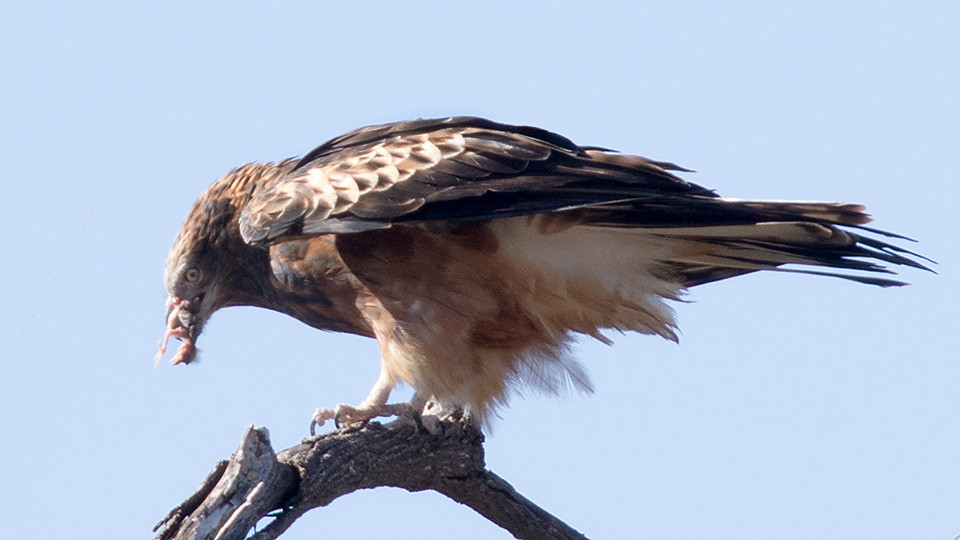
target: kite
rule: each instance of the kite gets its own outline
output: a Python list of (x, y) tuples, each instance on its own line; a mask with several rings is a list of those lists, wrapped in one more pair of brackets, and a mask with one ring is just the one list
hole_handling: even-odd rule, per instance
[[(604, 330), (641, 332), (677, 341), (675, 316), (668, 301), (677, 301), (689, 287), (763, 270), (833, 276), (885, 287), (905, 284), (889, 277), (891, 265), (927, 269), (917, 254), (890, 243), (906, 238), (865, 226), (871, 219), (860, 204), (730, 199), (679, 177), (683, 167), (597, 147), (579, 146), (557, 134), (536, 127), (507, 125), (469, 116), (402, 122), (362, 128), (325, 142), (302, 158), (241, 166), (215, 182), (199, 197), (179, 232), (166, 262), (167, 318), (158, 361), (172, 336), (182, 341), (171, 362), (188, 364), (197, 356), (196, 341), (209, 317), (218, 309), (230, 306), (256, 306), (285, 313), (315, 328), (372, 337), (379, 342), (382, 370), (363, 403), (317, 409), (311, 427), (331, 419), (348, 424), (409, 412), (462, 411), (479, 423), (515, 391), (533, 387), (553, 393), (569, 386), (590, 391), (589, 377), (569, 351), (578, 333), (611, 343)], [(415, 389), (411, 403), (387, 403), (391, 390), (402, 381)]]

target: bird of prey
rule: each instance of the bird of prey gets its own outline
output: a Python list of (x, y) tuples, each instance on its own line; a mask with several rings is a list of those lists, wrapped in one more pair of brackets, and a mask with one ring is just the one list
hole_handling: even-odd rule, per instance
[[(588, 375), (568, 352), (576, 333), (610, 343), (602, 330), (633, 331), (677, 340), (674, 313), (666, 301), (678, 300), (687, 288), (761, 270), (829, 275), (883, 287), (904, 283), (881, 275), (897, 265), (925, 268), (918, 255), (890, 243), (903, 237), (864, 226), (871, 220), (858, 204), (730, 199), (678, 177), (679, 165), (582, 145), (536, 127), (507, 125), (469, 116), (402, 122), (361, 128), (328, 141), (299, 159), (241, 166), (215, 182), (197, 200), (180, 231), (166, 261), (167, 325), (158, 360), (171, 336), (182, 341), (172, 363), (189, 363), (197, 356), (196, 341), (208, 318), (221, 307), (256, 305), (290, 315), (315, 328), (377, 338), (381, 356), (381, 372), (367, 398), (359, 405), (317, 409), (312, 426), (331, 419), (348, 424), (409, 411), (464, 411), (479, 422), (515, 390), (532, 386), (552, 392), (569, 385), (590, 390)], [(390, 391), (403, 381), (416, 391), (410, 404), (388, 404)]]

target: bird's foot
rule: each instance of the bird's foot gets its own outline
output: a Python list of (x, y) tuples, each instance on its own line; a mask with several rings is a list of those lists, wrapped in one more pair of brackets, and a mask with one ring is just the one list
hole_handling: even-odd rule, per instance
[(469, 416), (463, 408), (458, 406), (444, 406), (432, 399), (425, 403), (419, 416), (419, 425), (432, 435), (443, 435), (443, 423), (450, 421), (468, 421)]
[(409, 416), (413, 414), (410, 403), (381, 404), (373, 403), (364, 403), (356, 407), (344, 404), (337, 405), (334, 409), (328, 408), (318, 408), (314, 413), (310, 428), (311, 436), (315, 435), (316, 428), (324, 425), (326, 421), (333, 420), (337, 426), (364, 425), (372, 419), (380, 417), (399, 416)]

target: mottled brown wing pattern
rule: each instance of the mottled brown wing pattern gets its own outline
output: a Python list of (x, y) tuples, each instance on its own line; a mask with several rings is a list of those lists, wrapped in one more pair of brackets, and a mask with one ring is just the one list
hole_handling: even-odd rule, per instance
[[(395, 222), (462, 222), (535, 214), (562, 213), (561, 226), (581, 224), (612, 228), (645, 229), (732, 249), (729, 258), (676, 265), (687, 284), (696, 284), (742, 272), (760, 264), (739, 252), (747, 245), (754, 256), (763, 251), (764, 268), (786, 264), (810, 264), (869, 271), (884, 271), (869, 260), (920, 266), (904, 255), (916, 255), (880, 240), (844, 233), (836, 225), (877, 232), (863, 226), (870, 220), (861, 205), (830, 203), (722, 199), (712, 191), (674, 176), (670, 171), (685, 170), (675, 165), (593, 147), (580, 147), (560, 135), (532, 127), (506, 125), (468, 116), (435, 120), (418, 120), (363, 128), (333, 139), (310, 152), (287, 175), (270, 178), (259, 185), (239, 217), (240, 229), (245, 242), (262, 245), (293, 237), (337, 233), (352, 233), (390, 227)], [(814, 223), (827, 235), (846, 240), (826, 251), (822, 239), (813, 245), (757, 236), (773, 228), (810, 235)], [(735, 239), (722, 236), (728, 229), (737, 232)], [(869, 278), (871, 283), (888, 284), (888, 280)], [(712, 267), (723, 267), (718, 275)]]
[(284, 234), (299, 223), (304, 227), (317, 224), (356, 205), (362, 196), (373, 191), (383, 191), (407, 180), (417, 172), (436, 165), (439, 161), (463, 152), (462, 136), (441, 137), (422, 134), (413, 137), (395, 138), (376, 144), (342, 150), (338, 153), (326, 156), (282, 179), (262, 186), (241, 214), (241, 230), (246, 241), (256, 243), (270, 240)]
[[(433, 219), (460, 218), (484, 219), (488, 210), (498, 217), (554, 210), (569, 205), (599, 202), (595, 194), (603, 192), (602, 200), (635, 195), (645, 187), (651, 192), (696, 192), (713, 196), (709, 191), (686, 182), (667, 171), (681, 168), (632, 156), (624, 156), (581, 147), (556, 134), (533, 127), (504, 125), (467, 116), (436, 120), (421, 120), (364, 128), (329, 141), (308, 154), (288, 176), (262, 184), (240, 216), (243, 238), (249, 243), (268, 243), (282, 236), (354, 232), (386, 227), (398, 217)], [(512, 194), (502, 200), (487, 200), (489, 208), (470, 210), (470, 204), (436, 205), (437, 211), (410, 216), (426, 205), (476, 198), (492, 192)], [(590, 188), (567, 189), (570, 184), (588, 179)]]
[[(399, 134), (383, 139), (340, 148), (299, 166), (289, 175), (260, 187), (241, 215), (240, 222), (244, 240), (253, 243), (267, 242), (284, 234), (314, 234), (332, 232), (353, 232), (386, 226), (389, 219), (415, 210), (432, 198), (442, 198), (442, 193), (465, 183), (498, 175), (517, 175), (532, 161), (544, 160), (561, 148), (533, 138), (476, 128), (446, 128), (423, 133)], [(347, 222), (334, 219), (348, 212), (355, 217), (376, 219)]]

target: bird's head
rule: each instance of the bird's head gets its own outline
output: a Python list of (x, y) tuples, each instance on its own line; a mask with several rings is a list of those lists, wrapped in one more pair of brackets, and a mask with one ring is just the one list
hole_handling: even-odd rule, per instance
[(197, 350), (195, 343), (205, 323), (216, 309), (220, 307), (218, 269), (202, 256), (203, 251), (188, 253), (179, 253), (175, 246), (168, 258), (165, 277), (165, 282), (168, 293), (166, 304), (166, 331), (160, 345), (157, 361), (163, 356), (168, 340), (172, 337), (179, 339), (181, 344), (171, 362), (175, 364), (192, 362), (196, 357)]
[(159, 345), (158, 362), (163, 356), (170, 337), (177, 338), (182, 342), (171, 362), (175, 364), (192, 362), (197, 356), (196, 340), (210, 316), (218, 309), (225, 306), (250, 304), (260, 280), (269, 269), (265, 250), (247, 245), (240, 236), (237, 215), (259, 183), (285, 174), (293, 164), (290, 160), (279, 163), (248, 165), (231, 172), (210, 186), (197, 200), (180, 230), (167, 259), (165, 271), (165, 285), (168, 295), (166, 306), (166, 331)]
[(236, 229), (234, 215), (236, 210), (215, 183), (198, 200), (181, 229), (166, 261), (164, 281), (168, 296), (166, 303), (166, 331), (160, 345), (157, 361), (163, 356), (168, 341), (172, 336), (182, 342), (171, 362), (175, 364), (189, 363), (195, 359), (197, 351), (195, 343), (205, 323), (216, 310), (224, 305), (224, 295), (229, 293), (230, 266), (226, 263), (231, 251), (231, 245), (236, 250), (236, 242), (231, 240), (231, 229)]

